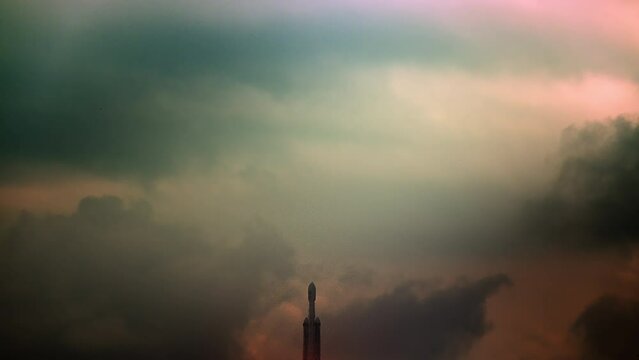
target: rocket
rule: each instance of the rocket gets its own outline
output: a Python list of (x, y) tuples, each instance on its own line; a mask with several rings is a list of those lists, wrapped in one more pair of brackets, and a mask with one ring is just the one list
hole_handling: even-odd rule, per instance
[(308, 287), (308, 297), (309, 307), (308, 316), (309, 320), (314, 320), (315, 318), (315, 306), (316, 294), (316, 290), (315, 283), (311, 282)]
[(308, 300), (309, 304), (308, 317), (304, 319), (303, 327), (304, 331), (303, 332), (303, 360), (320, 360), (321, 351), (320, 350), (320, 327), (321, 323), (319, 318), (315, 316), (315, 311), (316, 289), (315, 285), (312, 281), (308, 287)]

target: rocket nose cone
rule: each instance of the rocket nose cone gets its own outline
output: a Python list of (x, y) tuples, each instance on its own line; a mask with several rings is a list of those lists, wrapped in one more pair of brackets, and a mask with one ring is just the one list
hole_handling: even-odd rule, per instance
[(312, 282), (311, 282), (308, 287), (308, 297), (309, 301), (315, 301), (316, 297), (316, 288), (314, 283)]

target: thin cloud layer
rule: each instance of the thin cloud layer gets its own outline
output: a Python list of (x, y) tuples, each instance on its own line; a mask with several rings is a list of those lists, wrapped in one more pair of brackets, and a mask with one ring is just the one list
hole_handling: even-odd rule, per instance
[(267, 299), (273, 297), (279, 284), (292, 273), (292, 250), (271, 229), (258, 227), (248, 232), (242, 243), (230, 246), (214, 240), (210, 240), (194, 231), (158, 224), (151, 219), (148, 205), (143, 203), (126, 208), (120, 199), (114, 197), (84, 198), (73, 215), (38, 218), (25, 214), (11, 230), (0, 238), (0, 273), (0, 310), (3, 320), (0, 326), (0, 345), (3, 359), (37, 359), (41, 358), (96, 359), (148, 358), (167, 359), (235, 359), (240, 353), (237, 337), (253, 313), (263, 304), (265, 285), (271, 285)]
[(485, 301), (504, 285), (510, 284), (509, 278), (504, 275), (496, 275), (475, 281), (439, 290), (422, 299), (415, 292), (415, 284), (406, 284), (395, 288), (392, 292), (364, 302), (351, 304), (338, 313), (325, 315), (323, 329), (326, 339), (328, 357), (336, 359), (455, 359), (467, 352), (474, 343), (490, 330), (490, 325), (486, 319)]

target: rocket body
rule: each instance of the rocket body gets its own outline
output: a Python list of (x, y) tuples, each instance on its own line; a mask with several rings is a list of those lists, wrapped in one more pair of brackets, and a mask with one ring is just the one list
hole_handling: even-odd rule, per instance
[(309, 304), (308, 317), (304, 320), (303, 327), (303, 334), (304, 338), (303, 345), (303, 360), (320, 360), (321, 351), (320, 350), (320, 326), (321, 324), (319, 318), (315, 316), (315, 311), (316, 289), (315, 284), (311, 282), (308, 288), (308, 298)]

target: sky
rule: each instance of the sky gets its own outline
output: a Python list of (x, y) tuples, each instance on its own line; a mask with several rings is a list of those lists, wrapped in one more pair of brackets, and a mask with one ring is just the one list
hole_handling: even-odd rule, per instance
[(300, 359), (302, 350), (302, 322), (306, 314), (306, 285), (313, 280), (317, 287), (317, 312), (322, 320), (322, 353), (325, 360), (391, 359), (550, 360), (634, 358), (639, 349), (639, 249), (639, 71), (639, 3), (629, 0), (407, 0), (391, 1), (362, 0), (230, 1), (10, 0), (0, 3), (0, 314), (0, 354), (7, 359), (230, 359), (243, 360)]

